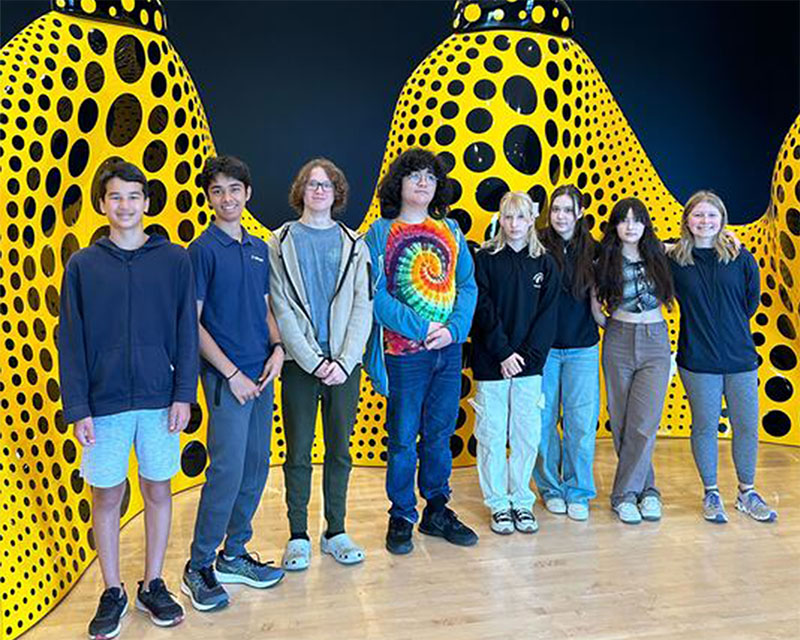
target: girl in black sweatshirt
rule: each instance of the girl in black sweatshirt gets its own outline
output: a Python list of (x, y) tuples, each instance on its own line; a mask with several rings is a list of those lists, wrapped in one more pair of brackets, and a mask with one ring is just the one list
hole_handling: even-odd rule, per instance
[[(516, 530), (531, 534), (539, 528), (532, 510), (536, 498), (530, 487), (530, 480), (537, 456), (541, 425), (541, 393), (542, 369), (554, 337), (560, 278), (555, 261), (546, 253), (535, 232), (534, 224), (538, 208), (526, 193), (510, 192), (501, 199), (498, 233), (476, 254), (475, 267), (478, 296), (472, 335), (473, 352), (472, 365), (477, 391), (473, 404), (476, 414), (475, 434), (478, 444), (478, 462), (479, 478), (485, 501), (492, 514), (490, 526), (496, 533), (509, 534)], [(506, 442), (510, 442), (510, 459), (506, 457)]]
[(753, 256), (737, 242), (732, 233), (726, 230), (727, 214), (723, 201), (711, 191), (699, 191), (686, 204), (681, 223), (681, 239), (669, 250), (670, 264), (680, 311), (680, 329), (677, 358), (680, 374), (692, 412), (691, 445), (696, 464), (704, 486), (703, 513), (706, 520), (718, 523), (728, 522), (717, 484), (717, 438), (722, 399), (724, 394), (733, 433), (733, 459), (739, 484), (735, 507), (760, 521), (772, 521), (778, 516), (754, 489), (758, 439), (758, 358), (748, 322), (760, 305), (759, 269)]

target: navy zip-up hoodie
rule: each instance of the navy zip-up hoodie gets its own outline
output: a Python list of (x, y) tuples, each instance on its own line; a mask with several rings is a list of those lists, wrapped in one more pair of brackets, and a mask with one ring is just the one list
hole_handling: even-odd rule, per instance
[(680, 309), (680, 329), (676, 362), (680, 367), (699, 373), (725, 374), (751, 371), (758, 368), (758, 359), (749, 324), (758, 307), (760, 298), (760, 283), (758, 266), (752, 254), (742, 247), (737, 258), (726, 264), (720, 261), (714, 249), (692, 249), (693, 265), (680, 266), (671, 258), (670, 265)]
[(173, 402), (195, 402), (199, 367), (197, 311), (191, 262), (185, 250), (154, 233), (142, 247), (132, 251), (122, 250), (106, 237), (70, 256), (62, 283), (58, 338), (61, 390), (65, 422), (74, 422), (87, 416), (98, 417), (132, 410), (166, 408)]
[(534, 258), (530, 257), (527, 247), (518, 252), (507, 246), (494, 255), (483, 249), (475, 255), (475, 277), (478, 288), (478, 299), (472, 327), (472, 367), (475, 380), (503, 380), (499, 364), (515, 352), (524, 357), (525, 365), (518, 377), (540, 375), (555, 335), (560, 285), (560, 273), (553, 258), (547, 254)]

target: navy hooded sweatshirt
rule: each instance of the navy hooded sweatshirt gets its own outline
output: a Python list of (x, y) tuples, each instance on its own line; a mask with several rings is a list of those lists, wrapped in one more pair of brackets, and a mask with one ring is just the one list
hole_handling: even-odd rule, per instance
[(680, 329), (677, 354), (677, 365), (695, 373), (730, 374), (758, 369), (758, 359), (749, 324), (759, 305), (760, 293), (759, 269), (754, 257), (742, 246), (737, 258), (726, 264), (720, 261), (713, 248), (693, 249), (692, 254), (694, 265), (679, 266), (673, 259), (669, 260), (680, 310)]
[(502, 250), (494, 254), (482, 249), (475, 256), (475, 276), (478, 287), (478, 300), (472, 326), (472, 367), (475, 381), (503, 380), (499, 364), (515, 352), (522, 356), (526, 363), (518, 377), (540, 375), (555, 336), (561, 277), (554, 259), (548, 253), (536, 258), (531, 258), (526, 247), (518, 252), (506, 245)]
[(199, 364), (196, 298), (191, 264), (187, 251), (158, 235), (152, 235), (143, 246), (135, 250), (122, 250), (106, 237), (70, 256), (65, 271), (61, 291), (58, 339), (61, 390), (65, 422), (73, 422), (88, 416), (96, 417), (134, 410), (166, 408), (174, 402), (195, 403)]

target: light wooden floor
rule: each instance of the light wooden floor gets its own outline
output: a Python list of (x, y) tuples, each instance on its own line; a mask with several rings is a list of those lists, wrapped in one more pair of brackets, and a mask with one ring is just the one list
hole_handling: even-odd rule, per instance
[[(354, 468), (351, 486), (349, 530), (367, 549), (367, 561), (359, 567), (341, 567), (330, 557), (320, 557), (315, 539), (312, 567), (304, 573), (290, 574), (276, 588), (262, 592), (234, 585), (230, 608), (210, 615), (194, 611), (183, 596), (187, 619), (175, 629), (157, 629), (139, 612), (131, 611), (124, 620), (121, 638), (167, 640), (173, 638), (288, 638), (349, 640), (355, 638), (482, 638), (670, 638), (715, 639), (800, 638), (800, 448), (761, 445), (758, 480), (763, 496), (780, 510), (775, 524), (758, 524), (733, 509), (735, 485), (728, 442), (720, 444), (720, 484), (731, 521), (722, 527), (704, 522), (700, 516), (697, 477), (687, 440), (660, 440), (656, 449), (656, 468), (665, 501), (664, 520), (633, 527), (618, 523), (606, 505), (615, 462), (610, 441), (599, 442), (595, 469), (599, 495), (588, 523), (577, 523), (549, 514), (537, 504), (539, 534), (502, 537), (490, 533), (474, 468), (455, 470), (453, 507), (482, 536), (477, 548), (463, 549), (415, 533), (416, 550), (408, 557), (394, 557), (383, 549), (387, 504), (381, 469)], [(96, 561), (63, 603), (24, 638), (83, 638), (103, 586)], [(274, 468), (255, 525), (256, 535), (251, 547), (265, 558), (280, 559), (287, 535), (281, 469)], [(199, 488), (176, 496), (173, 536), (166, 563), (165, 579), (176, 593), (191, 536)], [(122, 533), (122, 569), (130, 597), (142, 570), (143, 520), (140, 515)], [(318, 537), (320, 525), (319, 473), (316, 469), (311, 534)]]

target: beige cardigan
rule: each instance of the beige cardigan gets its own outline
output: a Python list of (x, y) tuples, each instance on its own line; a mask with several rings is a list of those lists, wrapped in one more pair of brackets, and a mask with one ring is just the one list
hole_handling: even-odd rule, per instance
[[(360, 362), (372, 327), (372, 300), (370, 255), (362, 236), (351, 230), (341, 223), (337, 223), (342, 237), (342, 251), (337, 282), (329, 313), (329, 343), (332, 359), (341, 364), (348, 376)], [(296, 220), (285, 224), (275, 231), (268, 242), (270, 262), (270, 297), (274, 314), (279, 327), (287, 359), (293, 360), (308, 373), (312, 373), (326, 360), (316, 338), (316, 333), (311, 321), (311, 313), (290, 230)]]

